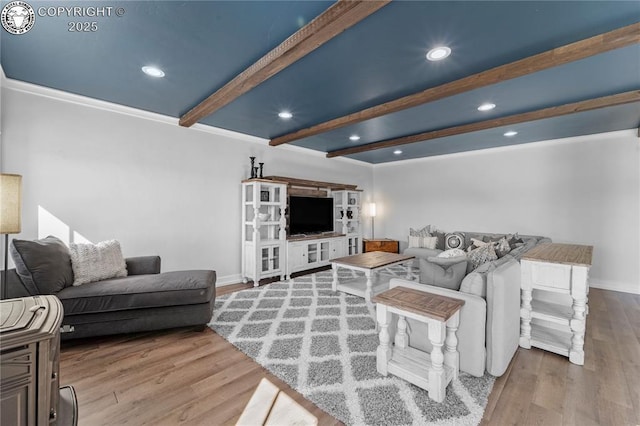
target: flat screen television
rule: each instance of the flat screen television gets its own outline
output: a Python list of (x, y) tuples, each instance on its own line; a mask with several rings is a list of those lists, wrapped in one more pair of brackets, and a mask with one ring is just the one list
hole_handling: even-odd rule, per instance
[(319, 198), (311, 197), (291, 196), (289, 199), (289, 235), (321, 233), (333, 231), (333, 198)]

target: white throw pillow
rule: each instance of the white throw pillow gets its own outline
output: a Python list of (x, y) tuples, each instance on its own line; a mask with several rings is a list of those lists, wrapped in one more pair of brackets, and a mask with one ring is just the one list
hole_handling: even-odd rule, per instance
[(437, 237), (423, 236), (408, 236), (408, 248), (424, 248), (435, 249), (437, 242)]
[(459, 249), (455, 248), (457, 249), (451, 249), (444, 251), (441, 253), (437, 255), (437, 257), (446, 258), (450, 258), (460, 256), (466, 256), (466, 254), (463, 250)]
[(73, 285), (77, 286), (88, 283), (116, 277), (123, 277), (127, 276), (126, 263), (121, 251), (120, 243), (114, 239), (93, 244), (70, 244), (70, 251), (72, 267), (74, 275), (74, 280)]

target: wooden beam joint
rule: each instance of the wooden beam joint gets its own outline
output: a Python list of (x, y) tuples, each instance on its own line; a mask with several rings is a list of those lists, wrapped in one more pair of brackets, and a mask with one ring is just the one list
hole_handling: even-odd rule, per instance
[(339, 0), (324, 12), (284, 41), (222, 87), (182, 116), (179, 121), (180, 126), (188, 127), (226, 105), (324, 44), (337, 35), (354, 25), (390, 2), (390, 0), (367, 0), (363, 1)]

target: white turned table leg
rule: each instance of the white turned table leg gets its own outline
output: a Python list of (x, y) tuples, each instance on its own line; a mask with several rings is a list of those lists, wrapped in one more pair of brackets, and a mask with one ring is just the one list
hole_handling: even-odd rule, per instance
[(366, 280), (365, 299), (367, 302), (371, 302), (372, 294), (372, 285), (373, 287), (372, 278), (372, 271), (368, 268), (365, 272)]
[(429, 397), (438, 403), (444, 400), (446, 392), (446, 386), (445, 371), (443, 366), (444, 356), (442, 350), (445, 338), (445, 324), (438, 321), (429, 321), (429, 339), (433, 347), (432, 351), (430, 355), (432, 367), (429, 371)]
[(400, 348), (406, 348), (408, 345), (408, 336), (406, 331), (407, 329), (407, 323), (405, 317), (402, 315), (398, 315), (397, 331), (395, 337), (395, 345)]
[(583, 267), (574, 266), (572, 270), (572, 288), (571, 293), (573, 300), (573, 316), (570, 322), (570, 327), (572, 332), (571, 347), (569, 351), (569, 356), (570, 362), (579, 365), (584, 365), (584, 336), (586, 327), (587, 301), (587, 268)]
[(521, 294), (521, 307), (520, 311), (521, 323), (521, 332), (519, 342), (519, 346), (523, 348), (530, 349), (531, 347), (531, 314), (532, 308), (531, 304), (532, 298), (532, 293), (531, 289), (522, 289)]
[(391, 319), (391, 314), (385, 305), (377, 304), (376, 309), (377, 322), (380, 328), (379, 339), (380, 342), (377, 351), (376, 362), (377, 360), (377, 371), (384, 376), (388, 376), (388, 363), (391, 358), (392, 352), (392, 348), (390, 344), (390, 336), (388, 331), (388, 327)]
[(407, 280), (411, 280), (413, 279), (412, 272), (412, 266), (413, 260), (407, 262), (407, 269), (406, 278)]
[(458, 378), (459, 368), (459, 353), (457, 349), (458, 340), (456, 334), (459, 324), (459, 310), (447, 321), (446, 328), (446, 335), (445, 346), (446, 350), (444, 356), (444, 364), (452, 368), (453, 370), (453, 379)]

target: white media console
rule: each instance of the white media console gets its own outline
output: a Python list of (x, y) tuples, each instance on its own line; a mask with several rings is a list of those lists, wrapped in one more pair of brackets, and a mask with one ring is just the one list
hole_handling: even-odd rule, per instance
[[(288, 278), (293, 273), (330, 265), (330, 259), (361, 253), (362, 247), (361, 220), (361, 203), (362, 193), (352, 185), (337, 184), (278, 177), (269, 177), (261, 179), (249, 179), (242, 182), (242, 274), (243, 282), (253, 281), (256, 287), (261, 279), (273, 277)], [(314, 235), (287, 235), (288, 223), (288, 197), (292, 195), (332, 198), (334, 223), (333, 232)]]

